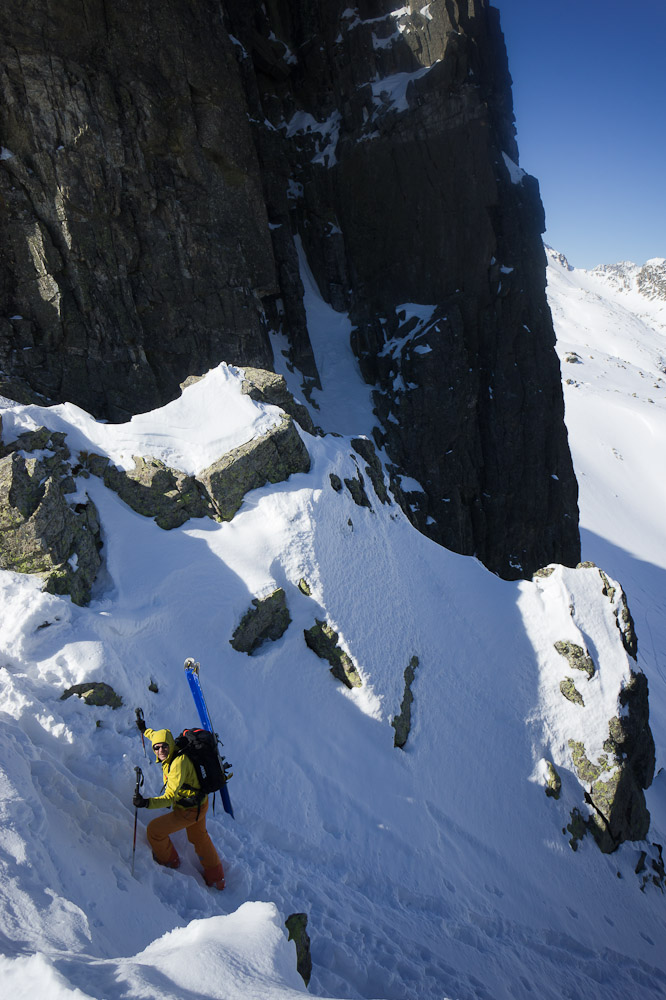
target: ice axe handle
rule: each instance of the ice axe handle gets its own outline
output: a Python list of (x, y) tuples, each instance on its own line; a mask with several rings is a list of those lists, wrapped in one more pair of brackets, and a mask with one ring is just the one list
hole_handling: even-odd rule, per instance
[[(136, 847), (138, 809), (135, 807), (133, 842), (131, 874), (134, 875), (134, 871)], [(141, 768), (135, 765), (136, 782), (135, 791), (135, 795), (137, 795), (144, 782), (144, 777)]]

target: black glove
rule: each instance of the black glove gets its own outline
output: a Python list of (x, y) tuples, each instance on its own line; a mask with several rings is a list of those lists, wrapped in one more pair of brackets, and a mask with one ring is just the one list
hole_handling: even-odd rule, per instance
[(147, 727), (142, 714), (139, 714), (139, 711), (137, 709), (136, 716), (136, 725), (142, 735)]
[(144, 797), (138, 792), (136, 792), (133, 799), (133, 804), (135, 808), (144, 808), (148, 807), (149, 803), (149, 799)]

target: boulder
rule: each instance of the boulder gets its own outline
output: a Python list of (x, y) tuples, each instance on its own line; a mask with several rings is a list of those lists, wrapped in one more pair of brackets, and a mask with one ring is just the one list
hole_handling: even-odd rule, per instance
[(229, 641), (233, 648), (240, 652), (244, 652), (250, 655), (254, 654), (265, 642), (278, 640), (287, 629), (291, 621), (291, 617), (287, 606), (285, 591), (279, 588), (263, 599), (256, 598), (252, 600), (252, 605), (244, 615)]
[(207, 490), (219, 519), (226, 521), (231, 520), (240, 507), (247, 492), (270, 483), (279, 483), (287, 480), (291, 474), (310, 471), (310, 457), (291, 417), (287, 415), (278, 424), (263, 435), (227, 453), (197, 477)]
[(584, 707), (585, 703), (583, 697), (575, 686), (574, 681), (570, 678), (566, 678), (560, 682), (560, 691), (566, 699), (577, 705)]
[(74, 695), (78, 695), (86, 704), (97, 707), (104, 706), (110, 706), (113, 710), (122, 707), (123, 703), (122, 698), (115, 692), (111, 686), (104, 682), (85, 682), (69, 687), (62, 695), (60, 700), (65, 700)]

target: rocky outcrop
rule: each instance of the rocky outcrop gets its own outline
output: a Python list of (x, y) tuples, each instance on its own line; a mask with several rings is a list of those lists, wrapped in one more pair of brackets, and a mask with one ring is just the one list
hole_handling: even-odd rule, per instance
[(134, 456), (134, 469), (127, 471), (119, 469), (109, 463), (103, 471), (104, 484), (119, 495), (132, 509), (146, 517), (153, 517), (158, 525), (167, 531), (181, 525), (191, 518), (206, 517), (215, 518), (215, 509), (203, 485), (193, 476), (168, 467), (158, 459)]
[(174, 398), (183, 379), (221, 361), (272, 368), (269, 328), (284, 335), (290, 368), (301, 373), (305, 394), (320, 382), (307, 329), (301, 274), (307, 260), (324, 301), (351, 318), (353, 345), (367, 380), (376, 386), (377, 440), (390, 455), (395, 483), (404, 474), (422, 485), (403, 506), (417, 527), (448, 547), (477, 557), (505, 577), (527, 576), (541, 564), (578, 561), (577, 492), (564, 429), (560, 375), (545, 290), (544, 221), (536, 181), (518, 168), (509, 74), (498, 13), (483, 0), (435, 0), (424, 7), (364, 1), (356, 6), (307, 0), (227, 0), (189, 5), (177, 0), (114, 5), (101, 16), (94, 0), (62, 0), (55, 9), (43, 0), (10, 0), (0, 11), (2, 74), (0, 183), (6, 238), (0, 273), (0, 369), (48, 398), (74, 401), (96, 415), (118, 420)]
[(372, 442), (366, 438), (354, 438), (351, 443), (354, 450), (366, 461), (365, 471), (372, 483), (375, 492), (382, 504), (390, 504), (391, 502), (386, 487), (383, 468)]
[[(109, 457), (82, 450), (74, 465), (63, 434), (43, 428), (22, 434), (10, 444), (0, 446), (0, 568), (39, 575), (45, 580), (44, 589), (55, 594), (69, 594), (76, 604), (87, 604), (101, 564), (101, 533), (97, 511), (90, 498), (68, 497), (76, 492), (76, 478), (98, 477), (137, 513), (154, 519), (165, 530), (176, 528), (191, 518), (208, 517), (218, 520), (230, 520), (240, 507), (247, 492), (268, 483), (284, 482), (292, 473), (309, 471), (310, 456), (290, 416), (286, 416), (265, 434), (229, 452), (197, 477), (166, 466), (161, 460), (134, 456), (134, 469), (124, 471), (110, 463)], [(252, 625), (256, 630), (264, 615), (264, 608)]]
[(360, 472), (355, 476), (347, 477), (343, 480), (354, 502), (358, 506), (372, 509), (371, 504), (366, 491), (364, 479)]
[(307, 432), (313, 435), (317, 432), (306, 406), (297, 402), (287, 387), (284, 377), (270, 371), (244, 366), (244, 380), (242, 384), (242, 392), (256, 401), (277, 406), (293, 417), (296, 422)]
[(285, 481), (291, 474), (309, 471), (310, 463), (309, 454), (291, 418), (286, 415), (278, 425), (264, 434), (229, 452), (201, 473), (198, 478), (208, 492), (218, 516), (223, 521), (231, 520), (240, 507), (247, 492), (267, 484)]
[(594, 662), (586, 649), (574, 643), (566, 640), (560, 640), (554, 644), (555, 649), (566, 659), (572, 669), (579, 670), (585, 673), (589, 679), (594, 675), (595, 671)]
[(545, 792), (548, 797), (559, 799), (562, 785), (561, 778), (557, 770), (551, 761), (546, 760), (543, 762), (545, 773)]
[(291, 617), (287, 606), (285, 591), (279, 588), (265, 598), (255, 598), (234, 632), (230, 644), (235, 650), (252, 655), (267, 641), (274, 641), (280, 638), (287, 629), (291, 621)]
[(605, 752), (592, 761), (588, 758), (584, 743), (569, 739), (569, 746), (576, 773), (587, 788), (585, 798), (591, 808), (588, 826), (602, 851), (610, 853), (626, 840), (642, 840), (647, 836), (650, 820), (643, 792), (652, 782), (655, 764), (655, 747), (649, 724), (648, 684), (644, 674), (633, 674), (628, 684), (622, 688), (619, 698), (619, 712), (608, 723), (608, 737), (603, 746)]
[(399, 715), (394, 717), (391, 724), (395, 731), (394, 738), (394, 746), (403, 749), (407, 742), (411, 727), (411, 708), (414, 698), (411, 688), (415, 677), (415, 671), (419, 664), (418, 656), (413, 656), (404, 673), (405, 687)]
[(564, 679), (560, 682), (560, 691), (565, 698), (574, 704), (585, 707), (584, 699), (580, 692), (576, 687), (572, 678), (569, 677)]
[(76, 604), (83, 605), (89, 601), (92, 587), (101, 564), (100, 550), (102, 546), (98, 513), (91, 500), (69, 502), (68, 498), (76, 489), (63, 434), (40, 428), (36, 431), (25, 433), (9, 445), (0, 448), (0, 567), (22, 573), (36, 574), (44, 580), (44, 590), (56, 594), (69, 594)]
[(306, 913), (295, 913), (286, 918), (285, 925), (288, 931), (288, 940), (294, 940), (297, 954), (297, 969), (307, 988), (312, 974), (312, 962), (310, 946), (310, 938), (307, 932), (308, 917)]
[(361, 687), (362, 683), (359, 673), (350, 657), (338, 643), (339, 635), (327, 621), (316, 619), (315, 624), (309, 629), (303, 631), (307, 646), (322, 659), (328, 660), (331, 674), (348, 688)]
[[(568, 807), (572, 815), (568, 827), (573, 848), (584, 833), (590, 831), (602, 851), (610, 853), (626, 840), (644, 840), (651, 822), (643, 791), (652, 783), (655, 765), (655, 746), (650, 727), (647, 677), (637, 669), (629, 651), (636, 646), (627, 640), (619, 624), (631, 619), (623, 589), (590, 562), (571, 570), (552, 566), (551, 572), (535, 576), (534, 621), (541, 620), (539, 645), (543, 693), (542, 709), (550, 756), (542, 758), (542, 778), (547, 794), (559, 799), (562, 786), (560, 774), (566, 769), (574, 775), (580, 786), (580, 798)], [(544, 637), (556, 630), (566, 635), (554, 641), (549, 649), (540, 645)], [(557, 702), (562, 696), (574, 705), (569, 710)], [(594, 661), (587, 648), (595, 649)]]
[(80, 470), (83, 475), (93, 474), (102, 478), (106, 486), (118, 494), (125, 503), (142, 516), (152, 517), (165, 531), (180, 526), (191, 518), (208, 517), (218, 520), (230, 520), (240, 507), (247, 492), (266, 484), (285, 481), (292, 473), (308, 471), (310, 464), (309, 454), (290, 417), (286, 416), (263, 435), (230, 451), (196, 477), (167, 466), (158, 459), (133, 456), (134, 468), (130, 470), (119, 469), (102, 456), (85, 453), (80, 454)]
[(122, 698), (115, 692), (111, 686), (104, 682), (94, 682), (90, 681), (74, 685), (64, 691), (60, 700), (65, 700), (75, 694), (87, 704), (96, 707), (108, 706), (114, 709), (122, 707), (123, 703)]

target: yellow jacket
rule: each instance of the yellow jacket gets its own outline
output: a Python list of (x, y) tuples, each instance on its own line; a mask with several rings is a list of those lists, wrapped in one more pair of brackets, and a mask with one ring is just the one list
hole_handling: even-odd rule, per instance
[(184, 809), (197, 807), (207, 800), (207, 796), (201, 796), (200, 786), (194, 766), (186, 755), (175, 756), (177, 750), (173, 735), (168, 729), (154, 730), (146, 728), (145, 735), (152, 743), (166, 743), (170, 748), (169, 756), (161, 763), (165, 787), (162, 795), (148, 798), (148, 808), (165, 808)]

